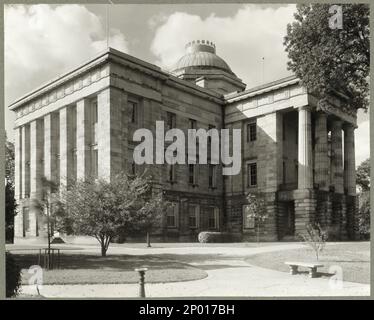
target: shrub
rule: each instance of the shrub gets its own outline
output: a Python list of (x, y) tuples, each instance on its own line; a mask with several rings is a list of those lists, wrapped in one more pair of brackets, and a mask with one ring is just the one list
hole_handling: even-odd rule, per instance
[(21, 270), (17, 263), (16, 262), (12, 254), (8, 252), (6, 252), (6, 297), (11, 298), (9, 297), (14, 297), (18, 294), (19, 288), (21, 284)]
[(319, 259), (319, 255), (323, 250), (325, 246), (327, 239), (327, 232), (317, 223), (309, 223), (307, 224), (306, 225), (306, 232), (305, 234), (301, 234), (300, 236), (307, 245), (312, 248), (316, 256), (317, 262)]
[(214, 243), (231, 242), (234, 240), (233, 236), (226, 232), (219, 232), (203, 231), (198, 234), (198, 241), (201, 243)]

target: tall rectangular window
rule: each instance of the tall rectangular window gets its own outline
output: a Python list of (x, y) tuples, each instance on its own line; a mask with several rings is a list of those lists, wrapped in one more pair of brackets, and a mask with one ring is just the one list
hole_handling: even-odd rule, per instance
[(196, 126), (197, 121), (193, 119), (189, 119), (189, 129), (196, 129), (197, 125)]
[(171, 203), (171, 204), (167, 209), (166, 220), (166, 224), (168, 228), (177, 228), (178, 226), (178, 220), (179, 208), (178, 203)]
[(133, 101), (128, 101), (129, 108), (130, 112), (130, 119), (131, 123), (136, 124), (138, 123), (138, 103)]
[(216, 187), (216, 169), (217, 169), (216, 165), (214, 165), (210, 164), (209, 167), (209, 187), (214, 188)]
[(93, 179), (97, 179), (98, 177), (98, 151), (96, 148), (92, 150), (92, 163), (91, 170), (92, 177)]
[(98, 108), (97, 101), (96, 99), (92, 101), (91, 108), (91, 143), (94, 144), (92, 145), (97, 144), (98, 133), (97, 132), (98, 114)]
[(169, 164), (168, 165), (168, 181), (170, 182), (174, 182), (176, 181), (175, 172), (175, 165)]
[(256, 140), (257, 138), (257, 126), (256, 121), (254, 121), (252, 122), (247, 124), (247, 142), (251, 142)]
[(27, 232), (31, 231), (30, 230), (29, 210), (29, 208), (27, 207), (23, 207), (22, 211), (23, 225), (23, 237), (25, 237)]
[(189, 227), (192, 228), (198, 228), (199, 214), (199, 205), (195, 204), (189, 204), (188, 208), (189, 218)]
[(195, 185), (196, 183), (197, 185), (197, 165), (195, 164), (190, 164), (188, 165), (189, 171), (189, 184)]
[(167, 112), (167, 120), (166, 118), (167, 122), (166, 124), (167, 130), (168, 130), (172, 129), (176, 127), (176, 116), (175, 114), (171, 112)]
[(248, 172), (248, 186), (252, 187), (257, 185), (257, 164), (255, 163), (250, 163), (247, 168)]
[(218, 225), (219, 225), (218, 221), (219, 209), (216, 207), (208, 207), (206, 211), (207, 215), (208, 229), (218, 229)]

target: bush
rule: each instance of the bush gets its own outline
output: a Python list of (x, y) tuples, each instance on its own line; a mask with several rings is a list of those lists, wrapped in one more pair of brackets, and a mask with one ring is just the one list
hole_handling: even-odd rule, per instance
[(17, 263), (16, 262), (12, 254), (8, 252), (6, 252), (6, 297), (9, 297), (8, 298), (17, 296), (21, 282), (21, 270)]
[(233, 236), (226, 232), (217, 232), (203, 231), (198, 234), (198, 241), (201, 243), (216, 243), (231, 242), (234, 240)]

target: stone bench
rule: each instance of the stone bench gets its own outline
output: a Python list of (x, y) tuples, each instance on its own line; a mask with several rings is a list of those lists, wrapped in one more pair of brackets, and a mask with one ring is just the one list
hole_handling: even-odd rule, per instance
[(323, 267), (323, 265), (318, 263), (299, 262), (285, 262), (285, 264), (289, 266), (290, 270), (290, 274), (294, 275), (298, 273), (298, 267), (304, 267), (309, 269), (309, 277), (311, 278), (315, 278), (316, 276), (318, 266), (319, 267)]

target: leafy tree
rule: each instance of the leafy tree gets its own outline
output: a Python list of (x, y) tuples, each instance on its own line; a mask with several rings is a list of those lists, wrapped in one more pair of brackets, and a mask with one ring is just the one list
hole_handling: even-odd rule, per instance
[(35, 198), (30, 199), (31, 208), (36, 211), (40, 213), (40, 216), (46, 220), (47, 242), (47, 252), (48, 258), (46, 267), (50, 270), (53, 266), (53, 263), (51, 259), (51, 243), (54, 232), (58, 221), (61, 221), (57, 218), (61, 216), (61, 205), (59, 191), (58, 187), (56, 183), (43, 177), (41, 183), (42, 187), (41, 188), (42, 192), (41, 197)]
[(361, 188), (361, 191), (365, 192), (370, 190), (370, 158), (368, 158), (368, 159), (362, 162), (358, 167), (356, 171), (356, 181), (357, 185)]
[(300, 236), (307, 245), (312, 248), (315, 253), (317, 261), (319, 260), (319, 256), (321, 252), (322, 252), (326, 244), (327, 238), (328, 236), (326, 231), (321, 227), (319, 223), (310, 223), (306, 224), (306, 233), (304, 234), (300, 234)]
[(70, 226), (72, 233), (77, 234), (91, 236), (96, 238), (100, 244), (102, 257), (106, 256), (109, 245), (113, 237), (121, 233), (130, 233), (138, 230), (142, 227), (152, 225), (155, 220), (157, 220), (156, 216), (161, 212), (160, 208), (162, 201), (161, 195), (152, 191), (151, 177), (138, 176), (132, 177), (125, 174), (119, 174), (109, 181), (103, 179), (83, 181), (79, 181), (66, 191), (63, 195), (62, 201), (67, 221), (66, 225)]
[(358, 225), (358, 230), (361, 235), (365, 238), (369, 238), (370, 236), (370, 193), (371, 192), (367, 191), (366, 192), (362, 192), (359, 196), (359, 204)]
[(20, 287), (21, 287), (21, 269), (14, 258), (14, 257), (11, 253), (7, 251), (6, 254), (6, 297), (8, 298), (15, 297), (18, 295)]
[(5, 197), (6, 205), (5, 203), (6, 219), (6, 240), (9, 242), (13, 242), (14, 228), (14, 217), (16, 214), (16, 204), (14, 190), (14, 146), (6, 137), (5, 150)]
[(260, 234), (260, 229), (269, 216), (266, 209), (266, 201), (263, 195), (262, 195), (258, 193), (249, 193), (247, 196), (247, 200), (249, 204), (250, 215), (249, 216), (255, 220), (255, 222), (257, 233), (257, 242), (259, 242)]
[(285, 49), (289, 56), (288, 68), (294, 72), (301, 80), (302, 84), (307, 87), (309, 92), (315, 93), (320, 99), (319, 107), (323, 109), (324, 103), (329, 95), (338, 92), (345, 94), (349, 99), (350, 106), (355, 109), (368, 107), (370, 54), (369, 39), (369, 4), (341, 4), (343, 17), (342, 18), (343, 24), (342, 29), (330, 29), (329, 20), (333, 14), (328, 12), (332, 4), (301, 4), (297, 6), (297, 11), (294, 15), (295, 21), (287, 26), (287, 34), (284, 39)]

